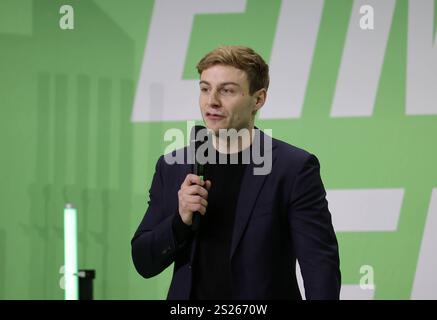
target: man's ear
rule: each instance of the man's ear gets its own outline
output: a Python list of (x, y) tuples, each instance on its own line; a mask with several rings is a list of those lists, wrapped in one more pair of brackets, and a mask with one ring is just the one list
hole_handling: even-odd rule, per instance
[(256, 113), (265, 103), (267, 96), (267, 92), (265, 88), (262, 88), (254, 93), (255, 105), (254, 109), (254, 113)]

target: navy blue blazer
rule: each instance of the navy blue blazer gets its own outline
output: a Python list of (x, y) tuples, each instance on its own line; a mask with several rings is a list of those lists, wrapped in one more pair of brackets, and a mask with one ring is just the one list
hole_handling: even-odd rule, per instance
[[(339, 299), (341, 278), (337, 239), (333, 228), (325, 191), (320, 175), (320, 168), (318, 160), (315, 156), (303, 150), (276, 139), (271, 140), (272, 169), (269, 175), (253, 175), (253, 169), (256, 165), (252, 162), (246, 166), (238, 199), (231, 247), (232, 299), (301, 299), (296, 277), (296, 258), (299, 262), (304, 283), (306, 299)], [(178, 212), (178, 191), (187, 174), (192, 172), (192, 164), (167, 164), (162, 155), (158, 160), (150, 191), (149, 206), (131, 242), (133, 263), (138, 272), (145, 278), (153, 277), (175, 262), (173, 275), (167, 299), (189, 299), (191, 290), (192, 266), (196, 238), (191, 241), (177, 245), (172, 230), (172, 219)], [(265, 137), (263, 132), (259, 130), (261, 137)]]

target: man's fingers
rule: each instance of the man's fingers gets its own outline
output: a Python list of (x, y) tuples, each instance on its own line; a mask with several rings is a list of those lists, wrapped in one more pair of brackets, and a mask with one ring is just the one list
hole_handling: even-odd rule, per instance
[(207, 180), (205, 184), (206, 189), (209, 191), (211, 187), (211, 181), (209, 180)]
[(202, 215), (206, 215), (206, 209), (208, 205), (207, 199), (208, 195), (208, 191), (211, 186), (211, 181), (203, 181), (199, 176), (192, 174), (188, 174), (185, 179), (180, 188), (178, 192), (179, 204), (179, 213), (186, 224), (189, 225), (192, 218), (192, 213), (198, 212)]
[(202, 186), (204, 185), (204, 181), (199, 176), (192, 174), (188, 174), (183, 182), (181, 187), (185, 187), (190, 186), (194, 184)]
[(192, 204), (200, 204), (206, 207), (208, 204), (207, 200), (197, 195), (193, 196), (188, 196), (184, 199), (187, 203)]
[(190, 211), (195, 212), (200, 212), (203, 216), (206, 212), (206, 207), (201, 204), (190, 204), (189, 207)]
[(193, 195), (199, 195), (204, 198), (207, 198), (208, 194), (208, 191), (204, 188), (200, 186), (196, 185), (193, 185), (186, 187), (182, 190), (184, 194)]

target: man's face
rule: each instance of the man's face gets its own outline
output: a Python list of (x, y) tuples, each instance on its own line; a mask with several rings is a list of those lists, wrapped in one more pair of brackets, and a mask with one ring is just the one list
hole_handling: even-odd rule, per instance
[(199, 102), (202, 115), (205, 125), (217, 135), (220, 129), (229, 129), (233, 128), (237, 130), (244, 128), (252, 129), (255, 112), (264, 105), (265, 97), (265, 90), (263, 89), (256, 92), (252, 95), (249, 94), (249, 84), (246, 72), (231, 66), (219, 65), (215, 65), (203, 71), (200, 77), (200, 93)]

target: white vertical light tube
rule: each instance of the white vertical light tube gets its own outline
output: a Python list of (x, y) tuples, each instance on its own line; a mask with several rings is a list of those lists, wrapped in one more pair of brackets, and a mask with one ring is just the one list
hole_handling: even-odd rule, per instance
[(65, 280), (65, 300), (78, 300), (78, 273), (77, 250), (77, 211), (72, 204), (66, 204), (64, 211), (64, 254), (65, 272), (64, 276)]

